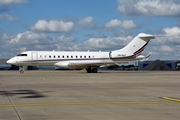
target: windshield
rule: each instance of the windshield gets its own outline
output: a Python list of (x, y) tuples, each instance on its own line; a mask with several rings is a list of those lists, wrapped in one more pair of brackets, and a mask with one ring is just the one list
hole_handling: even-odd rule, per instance
[(19, 56), (27, 56), (27, 54), (18, 54), (20, 55), (16, 55)]

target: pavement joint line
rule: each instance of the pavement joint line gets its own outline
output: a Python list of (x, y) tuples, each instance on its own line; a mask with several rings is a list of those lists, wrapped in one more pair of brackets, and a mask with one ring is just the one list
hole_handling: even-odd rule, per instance
[(172, 101), (180, 103), (180, 99), (171, 97), (162, 97), (163, 99)]
[(146, 101), (148, 102), (144, 101), (145, 102), (141, 101), (143, 102), (138, 101), (140, 102), (130, 101), (123, 101), (125, 102), (121, 101), (123, 102), (59, 102), (43, 103), (24, 103), (20, 104), (22, 103), (18, 104), (0, 104), (0, 107), (25, 107), (30, 106), (28, 107), (35, 106), (50, 106), (65, 105), (138, 105), (142, 104), (146, 105), (151, 104), (179, 104), (179, 102), (172, 102), (156, 101), (148, 101), (150, 102)]
[(21, 120), (21, 118), (18, 112), (12, 102), (5, 89), (3, 85), (0, 83), (1, 86), (6, 96), (11, 104), (8, 105), (11, 105), (11, 108), (12, 106), (17, 115), (19, 119), (20, 120)]

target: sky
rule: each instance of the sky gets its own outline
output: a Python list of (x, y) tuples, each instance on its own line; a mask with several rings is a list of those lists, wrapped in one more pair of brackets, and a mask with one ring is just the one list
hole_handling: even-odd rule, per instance
[(142, 54), (143, 55), (152, 54), (149, 60), (180, 60), (180, 0), (0, 0), (0, 58), (10, 58), (22, 52), (34, 50), (39, 51), (50, 51), (54, 50), (59, 51), (86, 51), (90, 50), (94, 51), (98, 50), (105, 51), (110, 51), (120, 49), (130, 42), (134, 37), (140, 33), (145, 33), (159, 36), (155, 39), (151, 40)]

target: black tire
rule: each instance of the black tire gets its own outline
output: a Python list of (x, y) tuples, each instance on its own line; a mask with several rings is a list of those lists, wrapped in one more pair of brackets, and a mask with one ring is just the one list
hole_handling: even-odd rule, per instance
[(86, 69), (87, 73), (91, 73), (91, 69), (87, 68), (89, 69)]
[(95, 68), (90, 71), (93, 73), (97, 73), (99, 71), (97, 70), (99, 69)]
[(19, 71), (21, 72), (19, 73), (24, 74), (24, 71), (22, 70)]

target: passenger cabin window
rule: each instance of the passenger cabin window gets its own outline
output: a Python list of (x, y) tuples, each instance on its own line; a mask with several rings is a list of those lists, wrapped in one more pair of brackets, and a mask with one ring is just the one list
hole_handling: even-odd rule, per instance
[(60, 56), (57, 57), (60, 58)]
[(78, 58), (78, 56), (75, 57)]
[(88, 57), (91, 58), (91, 56)]
[(51, 58), (51, 56), (48, 57)]
[(53, 57), (56, 58), (56, 56)]
[(73, 56), (70, 57), (73, 58)]
[(64, 56), (61, 57), (64, 58)]

